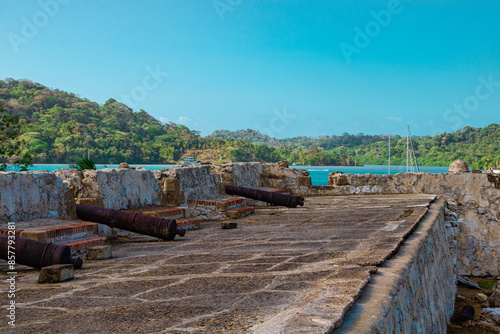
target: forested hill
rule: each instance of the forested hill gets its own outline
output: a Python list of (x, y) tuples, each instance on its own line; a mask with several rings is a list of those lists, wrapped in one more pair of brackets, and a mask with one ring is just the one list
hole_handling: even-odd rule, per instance
[[(251, 129), (232, 132), (222, 129), (207, 137), (201, 137), (199, 133), (179, 124), (164, 124), (143, 110), (135, 112), (124, 104), (112, 99), (101, 105), (67, 92), (50, 89), (40, 84), (25, 80), (6, 79), (0, 82), (0, 106), (28, 121), (24, 129), (23, 139), (28, 143), (24, 151), (33, 153), (35, 163), (72, 163), (89, 153), (96, 163), (111, 164), (122, 162), (145, 164), (177, 163), (182, 157), (193, 156), (199, 160), (220, 163), (231, 161), (262, 161), (275, 162), (281, 160), (304, 165), (332, 165), (387, 164), (387, 137), (366, 135), (323, 136), (318, 138), (302, 137), (279, 139), (271, 138)], [(447, 166), (455, 159), (461, 158), (476, 168), (495, 166), (500, 160), (500, 126), (496, 123), (483, 128), (466, 127), (456, 132), (429, 137), (415, 138), (414, 143), (417, 156), (421, 165)], [(397, 137), (392, 140), (392, 160), (394, 164), (404, 163), (406, 139)], [(6, 157), (0, 157), (0, 163), (6, 161)]]
[[(492, 124), (483, 128), (466, 127), (453, 133), (444, 133), (433, 136), (413, 137), (413, 141), (418, 161), (421, 165), (434, 166), (446, 166), (456, 159), (463, 159), (475, 168), (500, 167), (500, 124)], [(387, 164), (388, 156), (388, 137), (384, 135), (365, 135), (361, 133), (357, 135), (353, 135), (345, 133), (341, 136), (297, 137), (280, 139), (272, 138), (255, 130), (249, 129), (237, 131), (217, 130), (211, 136), (212, 138), (229, 139), (227, 138), (249, 140), (250, 142), (275, 146), (285, 145), (291, 148), (318, 148), (327, 151), (333, 150), (354, 158), (358, 164), (372, 164), (376, 165)], [(406, 137), (392, 136), (391, 159), (393, 164), (406, 164)]]
[[(280, 139), (270, 137), (252, 129), (248, 129), (244, 130), (231, 131), (227, 130), (216, 130), (210, 135), (212, 138), (227, 139), (241, 139), (250, 141), (251, 143), (264, 144), (270, 146), (280, 146), (285, 145), (291, 148), (297, 148), (301, 147), (305, 148), (320, 147), (326, 150), (330, 150), (340, 147), (352, 148), (363, 145), (367, 145), (378, 142), (385, 141), (389, 138), (383, 135), (365, 135), (362, 133), (355, 135), (345, 133), (340, 136), (333, 135), (331, 136), (320, 136), (317, 138), (302, 136)], [(400, 135), (394, 138), (399, 139)]]
[(124, 161), (147, 163), (170, 162), (180, 158), (180, 152), (187, 147), (199, 147), (199, 134), (184, 126), (173, 124), (163, 124), (144, 111), (134, 112), (125, 105), (110, 98), (103, 106), (79, 97), (75, 94), (57, 90), (51, 90), (44, 86), (27, 80), (19, 81), (8, 79), (0, 82), (0, 103), (14, 114), (29, 120), (29, 127), (26, 134), (28, 138), (30, 150), (35, 154), (35, 162), (56, 163), (69, 163), (90, 153), (98, 163), (117, 163)]
[[(145, 164), (177, 163), (186, 156), (192, 156), (201, 161), (212, 161), (218, 163), (233, 161), (261, 161), (274, 162), (282, 160), (308, 165), (353, 165), (357, 162), (352, 157), (347, 157), (344, 153), (328, 152), (317, 148), (293, 150), (287, 147), (269, 147), (265, 145), (253, 144), (246, 140), (234, 139), (225, 140), (200, 136), (198, 131), (193, 131), (183, 125), (172, 123), (164, 124), (143, 110), (136, 112), (124, 104), (110, 98), (103, 106), (72, 93), (50, 89), (40, 84), (25, 80), (6, 79), (0, 82), (0, 106), (28, 122), (24, 130), (23, 138), (28, 144), (23, 152), (31, 152), (34, 158), (34, 163), (72, 163), (89, 153), (96, 163), (111, 164), (122, 162)], [(0, 163), (10, 161), (5, 157), (0, 157)]]

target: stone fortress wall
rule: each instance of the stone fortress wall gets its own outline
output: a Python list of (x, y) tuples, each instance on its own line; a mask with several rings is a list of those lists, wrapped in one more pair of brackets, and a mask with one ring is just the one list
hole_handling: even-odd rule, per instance
[[(299, 196), (420, 193), (438, 195), (442, 204), (446, 201), (449, 208), (457, 214), (458, 220), (450, 224), (443, 221), (443, 209), (434, 209), (433, 218), (423, 225), (424, 230), (418, 229), (402, 250), (401, 259), (407, 261), (388, 268), (381, 267), (379, 271), (392, 279), (390, 286), (384, 283), (372, 285), (376, 289), (387, 286), (391, 289), (384, 297), (383, 314), (374, 315), (378, 320), (368, 325), (373, 328), (398, 329), (416, 328), (414, 323), (401, 322), (401, 315), (425, 312), (420, 315), (427, 320), (422, 325), (430, 324), (441, 328), (451, 314), (455, 291), (455, 271), (462, 275), (493, 276), (500, 274), (500, 216), (500, 176), (491, 174), (479, 173), (463, 173), (437, 174), (418, 173), (389, 175), (361, 175), (332, 173), (329, 178), (329, 186), (313, 187), (307, 171), (290, 169), (286, 163), (271, 164), (265, 163), (236, 163), (217, 166), (211, 164), (171, 168), (167, 170), (149, 171), (141, 168), (133, 169), (124, 164), (122, 168), (83, 172), (67, 169), (63, 169), (52, 173), (44, 171), (30, 172), (0, 172), (0, 222), (16, 221), (54, 217), (75, 217), (75, 203), (95, 205), (115, 209), (131, 209), (156, 205), (166, 205), (190, 207), (197, 201), (224, 196), (223, 183), (252, 187), (289, 189), (292, 194)], [(438, 309), (431, 308), (437, 295), (441, 295), (440, 302)], [(412, 303), (419, 300), (425, 300), (427, 305)], [(217, 216), (204, 215), (209, 219)], [(453, 231), (451, 236), (446, 230)]]
[(400, 248), (398, 255), (381, 265), (371, 279), (371, 283), (346, 317), (336, 333), (446, 333), (448, 320), (453, 315), (455, 296), (457, 287), (455, 283), (456, 275), (456, 228), (450, 220), (454, 217), (445, 216), (445, 201), (441, 199), (431, 204), (428, 212), (415, 231), (405, 242), (405, 246)]
[(488, 276), (496, 276), (500, 274), (500, 175), (491, 173), (454, 172), (446, 174), (412, 173), (391, 175), (349, 174), (334, 172), (329, 175), (328, 187), (312, 187), (311, 194), (316, 195), (351, 195), (384, 194), (403, 194), (407, 193), (420, 194), (435, 194), (446, 200), (450, 209), (458, 214), (457, 256), (458, 270), (459, 275)]
[(116, 169), (84, 170), (63, 169), (52, 172), (42, 171), (20, 172), (0, 172), (0, 187), (3, 191), (0, 195), (0, 222), (27, 220), (31, 219), (64, 217), (75, 218), (75, 203), (98, 206), (110, 209), (125, 210), (158, 205), (165, 205), (191, 207), (195, 218), (198, 214), (207, 219), (225, 218), (219, 214), (210, 214), (206, 211), (217, 211), (215, 207), (205, 207), (201, 213), (196, 204), (200, 200), (220, 200), (226, 198), (223, 183), (249, 187), (263, 187), (288, 188), (292, 194), (305, 194), (311, 181), (307, 171), (288, 169), (288, 165), (267, 163), (251, 162), (249, 163), (232, 163), (219, 166), (208, 164), (178, 167), (162, 170), (150, 171), (143, 168), (132, 168), (124, 163)]
[(164, 170), (151, 171), (141, 168), (133, 169), (124, 164), (123, 168), (79, 171), (68, 169), (62, 169), (52, 173), (44, 171), (28, 172), (0, 172), (0, 218), (1, 222), (57, 217), (75, 217), (75, 203), (95, 205), (113, 209), (132, 209), (145, 206), (166, 205), (192, 207), (192, 217), (202, 216), (206, 219), (225, 218), (218, 213), (210, 214), (209, 210), (216, 211), (216, 207), (205, 207), (201, 212), (194, 204), (197, 200), (220, 199), (224, 192), (223, 184), (253, 187), (288, 189), (295, 195), (337, 195), (414, 193), (435, 194), (447, 200), (450, 209), (458, 214), (459, 221), (458, 246), (458, 268), (461, 275), (491, 276), (500, 275), (500, 176), (494, 174), (461, 172), (445, 174), (416, 173), (388, 175), (330, 173), (328, 187), (311, 187), (311, 180), (306, 170), (289, 169), (286, 163), (252, 163), (232, 163), (219, 166), (210, 164), (171, 168)]
[(160, 200), (159, 185), (153, 173), (145, 169), (138, 169), (136, 170), (127, 168), (113, 169), (107, 169), (79, 171), (70, 169), (63, 169), (55, 171), (54, 174), (60, 178), (67, 185), (75, 199), (93, 199), (95, 200), (80, 203), (101, 206), (108, 209), (129, 209), (159, 204)]
[(36, 219), (41, 218), (64, 217), (75, 217), (75, 206), (72, 194), (67, 184), (59, 177), (53, 173), (47, 172), (25, 172), (21, 173), (13, 172), (0, 172), (0, 222), (7, 222)]

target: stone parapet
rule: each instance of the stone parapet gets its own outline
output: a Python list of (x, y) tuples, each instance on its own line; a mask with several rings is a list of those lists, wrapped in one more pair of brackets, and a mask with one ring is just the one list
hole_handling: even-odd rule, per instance
[(28, 172), (0, 172), (0, 222), (6, 222), (44, 218), (63, 217), (67, 217), (71, 218), (76, 216), (75, 209), (75, 205), (70, 190), (61, 178), (52, 173), (44, 171), (30, 171)]
[(379, 194), (435, 194), (448, 201), (451, 210), (455, 211), (458, 216), (458, 257), (457, 261), (460, 275), (488, 276), (495, 276), (500, 275), (500, 192), (496, 176), (484, 173), (459, 173), (447, 174), (413, 173), (391, 175), (351, 174), (344, 174), (336, 172), (329, 175), (328, 186), (321, 190), (311, 187), (309, 195), (356, 195)]
[(452, 233), (448, 233), (444, 218), (444, 199), (431, 205), (427, 214), (415, 232), (405, 241), (405, 245), (399, 249), (397, 256), (381, 265), (372, 278), (363, 295), (357, 302), (353, 309), (346, 314), (342, 326), (333, 333), (446, 333), (448, 322), (453, 313), (456, 290), (456, 272), (454, 264), (454, 254), (450, 247)]
[(152, 171), (144, 169), (129, 169), (125, 168), (117, 169), (107, 169), (78, 171), (69, 169), (63, 169), (53, 172), (60, 177), (67, 183), (75, 199), (82, 198), (101, 198), (103, 207), (109, 209), (128, 209), (159, 204), (160, 196), (158, 183)]

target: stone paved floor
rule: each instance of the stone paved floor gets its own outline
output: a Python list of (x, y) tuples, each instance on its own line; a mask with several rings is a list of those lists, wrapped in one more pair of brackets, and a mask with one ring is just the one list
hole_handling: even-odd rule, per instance
[[(204, 223), (202, 229), (188, 232), (184, 238), (177, 237), (174, 242), (162, 242), (146, 237), (138, 237), (130, 243), (118, 243), (113, 246), (113, 259), (101, 261), (85, 261), (83, 269), (77, 270), (73, 281), (52, 285), (37, 285), (38, 270), (19, 271), (15, 332), (8, 327), (3, 305), (0, 314), (0, 332), (27, 333), (276, 333), (321, 333), (332, 330), (339, 325), (345, 312), (349, 309), (380, 263), (392, 255), (425, 213), (434, 196), (416, 195), (394, 196), (307, 197), (305, 206), (294, 209), (274, 207), (259, 208), (256, 214), (237, 221), (238, 229), (224, 230), (220, 228), (220, 222)], [(0, 286), (2, 305), (6, 299), (7, 283)], [(5, 282), (6, 270), (2, 268), (1, 279)]]

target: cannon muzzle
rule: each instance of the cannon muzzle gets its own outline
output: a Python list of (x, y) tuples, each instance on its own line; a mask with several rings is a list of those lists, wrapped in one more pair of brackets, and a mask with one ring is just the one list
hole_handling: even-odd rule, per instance
[(117, 228), (141, 234), (143, 234), (169, 241), (173, 240), (178, 233), (181, 237), (185, 235), (185, 230), (177, 228), (176, 220), (153, 217), (133, 212), (129, 212), (77, 204), (76, 207), (76, 212), (79, 219), (104, 224), (113, 228)]
[[(10, 255), (15, 255), (15, 262), (19, 264), (25, 265), (36, 268), (40, 268), (56, 264), (72, 264), (74, 268), (78, 269), (82, 267), (83, 261), (80, 257), (72, 257), (70, 248), (65, 245), (61, 245), (39, 241), (29, 239), (20, 237), (15, 237), (15, 239), (0, 234), (0, 258), (3, 259), (8, 260)], [(15, 241), (9, 243), (9, 239)]]
[(298, 205), (303, 206), (304, 202), (301, 197), (279, 193), (271, 192), (263, 190), (258, 189), (241, 187), (228, 185), (225, 185), (225, 189), (227, 194), (240, 196), (266, 202), (273, 204), (294, 208)]

